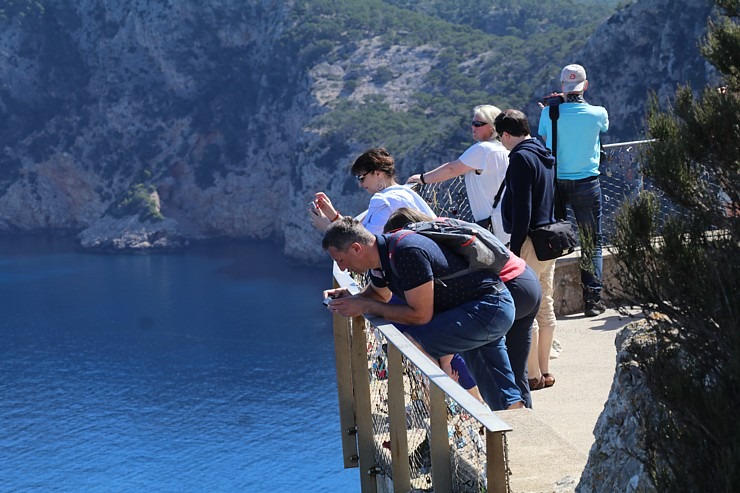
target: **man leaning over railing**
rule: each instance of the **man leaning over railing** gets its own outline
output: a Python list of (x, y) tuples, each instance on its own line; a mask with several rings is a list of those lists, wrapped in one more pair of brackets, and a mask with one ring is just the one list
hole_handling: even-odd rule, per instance
[[(330, 225), (323, 238), (322, 246), (341, 269), (362, 273), (368, 271), (369, 282), (363, 291), (353, 296), (345, 287), (324, 291), (324, 297), (334, 298), (327, 304), (330, 310), (347, 317), (367, 314), (381, 317), (393, 323), (434, 359), (454, 353), (460, 353), (472, 369), (479, 368), (487, 370), (472, 373), (485, 400), (493, 408), (502, 396), (509, 409), (525, 407), (511, 367), (505, 344), (504, 337), (513, 322), (515, 309), (511, 295), (499, 277), (489, 271), (477, 270), (440, 282), (440, 278), (468, 269), (465, 260), (426, 237), (406, 231), (374, 236), (358, 222), (348, 217), (344, 217)], [(404, 302), (399, 304), (387, 303), (393, 294)], [(389, 266), (392, 260), (395, 264), (395, 271)]]

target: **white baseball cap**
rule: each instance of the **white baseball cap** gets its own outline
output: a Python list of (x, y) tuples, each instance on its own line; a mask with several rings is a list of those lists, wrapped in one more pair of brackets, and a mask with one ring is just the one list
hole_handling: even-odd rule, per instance
[(563, 68), (562, 70), (560, 79), (563, 85), (563, 92), (566, 93), (583, 91), (586, 81), (586, 70), (580, 65), (574, 63)]

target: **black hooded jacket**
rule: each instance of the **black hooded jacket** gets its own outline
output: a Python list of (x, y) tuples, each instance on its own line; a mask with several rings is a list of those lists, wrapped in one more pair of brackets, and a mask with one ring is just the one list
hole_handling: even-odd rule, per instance
[(555, 160), (549, 149), (536, 139), (530, 138), (521, 142), (512, 149), (509, 156), (509, 165), (505, 179), (506, 187), (502, 202), (502, 216), (505, 231), (511, 234), (510, 250), (518, 256), (530, 229), (555, 222), (554, 211), (555, 187)]

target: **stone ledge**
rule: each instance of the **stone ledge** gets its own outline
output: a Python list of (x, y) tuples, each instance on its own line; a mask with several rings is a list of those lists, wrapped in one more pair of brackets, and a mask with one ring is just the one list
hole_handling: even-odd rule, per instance
[[(573, 253), (557, 259), (556, 263), (554, 281), (554, 309), (557, 317), (578, 313), (584, 310), (579, 266), (580, 254), (580, 248)], [(609, 289), (604, 289), (602, 297), (607, 303), (614, 298), (610, 295), (618, 284), (616, 273), (616, 262), (613, 255), (605, 249), (603, 253), (603, 276)]]

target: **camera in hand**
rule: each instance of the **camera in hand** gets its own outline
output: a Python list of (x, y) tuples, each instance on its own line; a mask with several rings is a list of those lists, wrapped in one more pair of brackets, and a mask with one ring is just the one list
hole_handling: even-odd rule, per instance
[(547, 96), (543, 97), (543, 104), (546, 106), (557, 106), (565, 101), (563, 94), (554, 92)]

